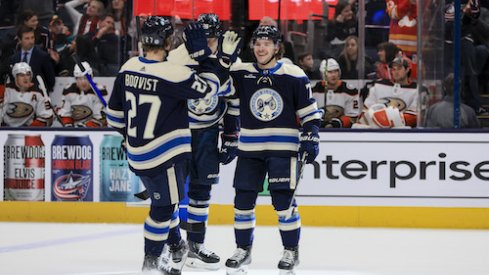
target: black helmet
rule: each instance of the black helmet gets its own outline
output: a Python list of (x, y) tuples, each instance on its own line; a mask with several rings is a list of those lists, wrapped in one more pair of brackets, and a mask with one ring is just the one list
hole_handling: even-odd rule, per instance
[(277, 43), (281, 42), (281, 34), (277, 27), (273, 26), (263, 25), (261, 25), (253, 32), (252, 37), (252, 42), (255, 43), (257, 39), (264, 39), (271, 40), (275, 43)]
[(197, 22), (201, 23), (205, 31), (205, 33), (207, 38), (212, 38), (219, 37), (222, 35), (223, 31), (222, 25), (220, 20), (219, 19), (218, 15), (217, 15), (213, 13), (204, 13), (199, 15)]
[(173, 27), (170, 21), (164, 17), (156, 16), (151, 16), (146, 19), (143, 25), (141, 30), (142, 34), (142, 41), (143, 45), (164, 46), (164, 42), (166, 38), (170, 37), (173, 33)]

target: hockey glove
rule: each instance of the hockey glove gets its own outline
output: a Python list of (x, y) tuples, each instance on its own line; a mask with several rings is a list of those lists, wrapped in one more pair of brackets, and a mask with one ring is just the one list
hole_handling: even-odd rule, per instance
[(191, 23), (185, 28), (184, 32), (184, 36), (185, 44), (186, 48), (189, 53), (190, 57), (199, 62), (206, 59), (212, 52), (208, 46), (206, 35), (201, 23)]
[(312, 163), (315, 159), (317, 156), (319, 152), (319, 136), (317, 133), (307, 132), (308, 133), (303, 133), (300, 137), (299, 159), (300, 158), (302, 158), (303, 153), (307, 153), (306, 159), (305, 159), (307, 164)]
[(233, 161), (236, 156), (238, 144), (238, 135), (236, 134), (222, 134), (221, 137), (222, 144), (220, 150), (219, 155), (219, 159), (221, 163), (225, 165)]
[(225, 68), (229, 68), (233, 63), (235, 63), (241, 50), (242, 46), (242, 39), (238, 35), (238, 34), (232, 31), (226, 31), (223, 36), (219, 37), (219, 47), (218, 51), (217, 56), (221, 65)]

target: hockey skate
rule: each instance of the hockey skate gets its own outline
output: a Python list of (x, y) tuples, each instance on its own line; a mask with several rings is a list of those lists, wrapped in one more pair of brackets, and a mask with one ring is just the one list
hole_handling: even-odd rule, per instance
[(160, 257), (152, 255), (145, 255), (142, 269), (143, 273), (159, 274), (166, 275), (176, 275), (181, 273), (179, 271), (174, 269), (170, 266), (165, 264)]
[(189, 267), (202, 269), (213, 270), (218, 270), (220, 267), (220, 257), (213, 252), (205, 248), (204, 244), (196, 243), (188, 240), (189, 251), (187, 260), (185, 264)]
[[(174, 273), (171, 274), (180, 275), (188, 255), (189, 249), (187, 244), (184, 240), (180, 240), (180, 242), (176, 245), (170, 245), (168, 250), (169, 250), (167, 261), (167, 266), (171, 267), (171, 269)], [(166, 257), (162, 258), (165, 259)]]
[(299, 256), (298, 247), (294, 247), (296, 248), (285, 248), (283, 252), (282, 258), (280, 260), (278, 264), (278, 267), (280, 271), (280, 275), (295, 275), (295, 273), (294, 268), (299, 265)]
[(228, 259), (225, 264), (227, 268), (227, 275), (242, 275), (247, 274), (248, 270), (248, 267), (251, 262), (251, 246), (244, 249), (242, 248), (237, 248), (234, 253), (233, 256)]

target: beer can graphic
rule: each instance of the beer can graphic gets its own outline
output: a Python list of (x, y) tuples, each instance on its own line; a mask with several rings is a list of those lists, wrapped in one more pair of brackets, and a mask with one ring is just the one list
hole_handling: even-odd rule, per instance
[(52, 188), (51, 197), (52, 201), (93, 201), (93, 146), (88, 136), (66, 136), (56, 135), (51, 146), (51, 170)]
[(9, 134), (4, 145), (4, 200), (9, 201), (44, 201), (45, 193), (45, 148), (40, 135)]
[(121, 201), (134, 202), (136, 199), (133, 194), (140, 192), (140, 180), (129, 168), (125, 151), (121, 148), (121, 144), (123, 137), (119, 135), (104, 135), (104, 137), (100, 147), (100, 161), (101, 165), (100, 182), (100, 201)]

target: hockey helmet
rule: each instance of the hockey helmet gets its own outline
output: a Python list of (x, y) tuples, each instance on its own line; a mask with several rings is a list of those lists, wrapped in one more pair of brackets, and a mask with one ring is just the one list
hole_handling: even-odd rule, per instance
[(24, 62), (19, 62), (14, 65), (12, 69), (12, 73), (14, 77), (18, 75), (16, 74), (30, 74), (32, 79), (32, 70), (29, 64), (28, 64)]
[(77, 65), (79, 64), (75, 64), (73, 74), (75, 78), (83, 77), (87, 74), (90, 74), (88, 75), (93, 76), (93, 71), (89, 63), (85, 61), (82, 62), (82, 64), (85, 69), (85, 71), (81, 71), (83, 70)]
[(173, 34), (173, 27), (170, 21), (164, 17), (156, 16), (151, 16), (146, 19), (143, 25), (141, 30), (142, 34), (142, 41), (143, 45), (164, 46), (165, 40)]
[(271, 40), (276, 44), (281, 42), (281, 34), (277, 27), (273, 26), (263, 25), (261, 26), (260, 26), (253, 32), (252, 36), (252, 40), (253, 44), (259, 39)]
[(205, 31), (205, 34), (207, 38), (216, 38), (221, 36), (223, 32), (223, 29), (222, 24), (217, 14), (211, 13), (204, 13), (199, 15), (197, 22), (201, 23)]
[(395, 57), (389, 64), (390, 69), (391, 68), (396, 65), (398, 66), (402, 66), (407, 69), (409, 68), (409, 61), (405, 58), (401, 57), (403, 56), (397, 56), (399, 57)]
[(369, 125), (373, 128), (388, 128), (405, 127), (405, 121), (403, 117), (398, 108), (390, 106), (386, 106), (383, 104), (373, 104), (368, 110), (366, 114)]

